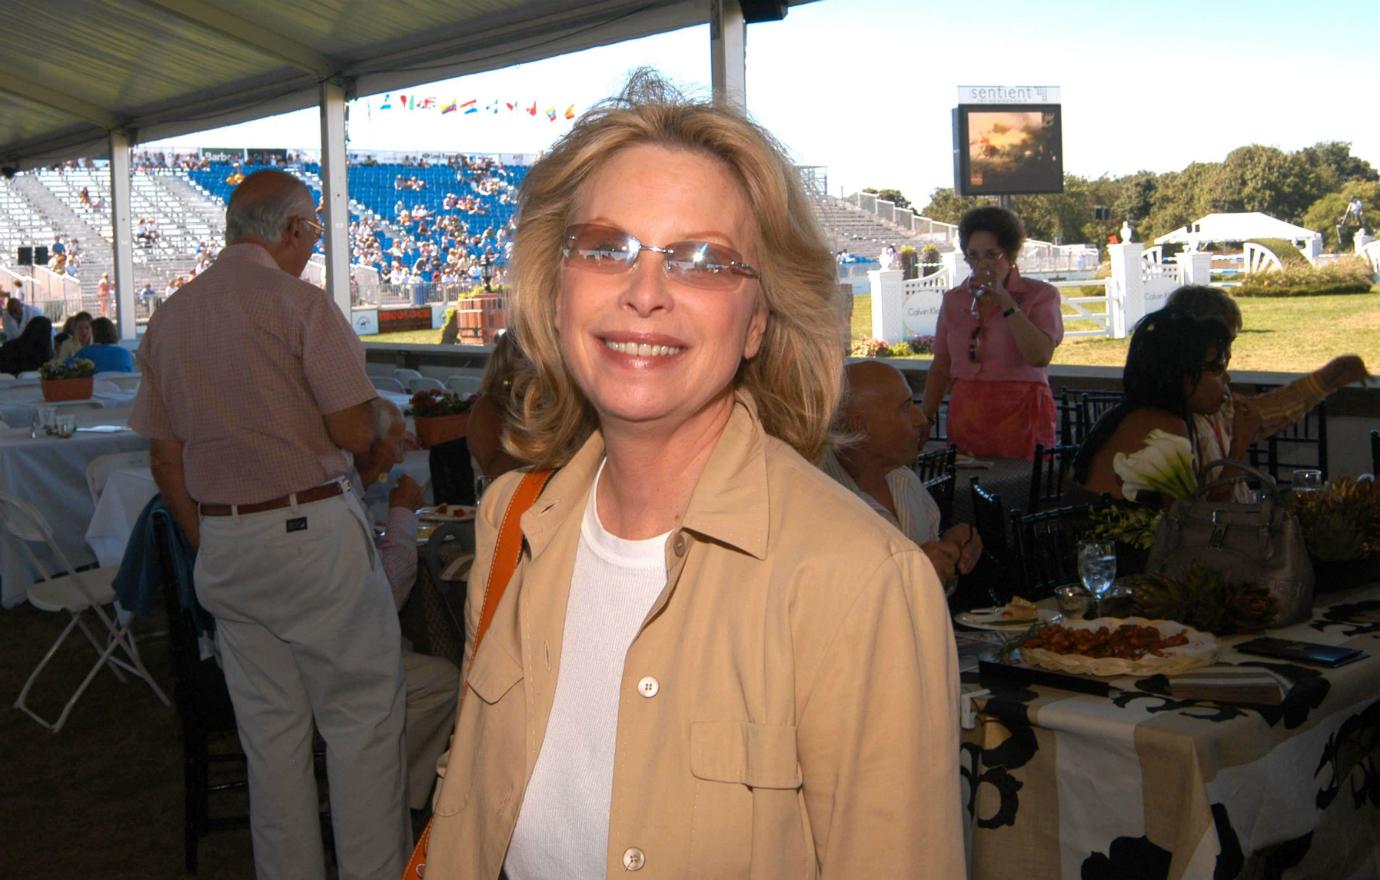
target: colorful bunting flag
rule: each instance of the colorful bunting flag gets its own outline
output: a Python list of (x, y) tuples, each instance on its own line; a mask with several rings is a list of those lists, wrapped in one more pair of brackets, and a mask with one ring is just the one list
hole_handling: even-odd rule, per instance
[(567, 107), (567, 108), (564, 114), (565, 119), (569, 120), (573, 120), (576, 115), (574, 109), (574, 105), (572, 104)]
[(433, 97), (425, 97), (420, 101), (419, 109), (428, 109), (436, 107), (436, 99)]
[(557, 112), (554, 106), (550, 107), (546, 110), (548, 121), (554, 121), (557, 117)]
[(534, 100), (530, 107), (526, 108), (526, 112), (532, 116), (536, 116), (537, 112), (537, 102)]
[(382, 110), (392, 109), (391, 98), (391, 93), (386, 93), (382, 104), (380, 108)]
[(441, 108), (441, 114), (443, 115), (457, 111), (457, 105), (456, 101), (453, 97), (448, 104)]

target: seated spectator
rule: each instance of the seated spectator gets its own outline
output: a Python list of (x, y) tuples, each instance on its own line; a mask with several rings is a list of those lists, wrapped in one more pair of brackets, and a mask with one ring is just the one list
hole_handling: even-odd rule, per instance
[(467, 439), (477, 483), (489, 484), (503, 474), (526, 464), (506, 450), (502, 441), (503, 435), (509, 421), (510, 393), (514, 378), (525, 365), (525, 358), (518, 346), (515, 334), (504, 332), (497, 337), (483, 376), (477, 398), (472, 405), (467, 430)]
[(1074, 488), (1094, 497), (1106, 494), (1123, 501), (1122, 480), (1112, 467), (1117, 453), (1133, 454), (1145, 447), (1148, 436), (1155, 429), (1188, 439), (1192, 445), (1192, 465), (1195, 473), (1204, 462), (1197, 451), (1196, 416), (1212, 417), (1230, 398), (1228, 366), (1231, 357), (1230, 335), (1222, 322), (1198, 319), (1179, 308), (1166, 308), (1146, 316), (1135, 326), (1123, 374), (1124, 400), (1102, 415), (1089, 433), (1074, 460)]
[(151, 316), (160, 301), (151, 281), (147, 281), (139, 293), (139, 298), (148, 310)]
[[(1217, 411), (1207, 415), (1195, 414), (1195, 441), (1200, 461), (1224, 458), (1243, 461), (1251, 444), (1286, 429), (1332, 393), (1353, 382), (1364, 382), (1370, 374), (1362, 358), (1354, 353), (1335, 358), (1303, 378), (1265, 393), (1251, 397), (1233, 393)], [(1165, 306), (1181, 308), (1196, 318), (1215, 320), (1224, 326), (1232, 343), (1243, 327), (1241, 311), (1231, 296), (1219, 289), (1206, 286), (1188, 285), (1175, 289)], [(1242, 481), (1233, 485), (1237, 501), (1249, 500), (1249, 487)]]
[(911, 389), (899, 369), (873, 360), (850, 364), (846, 369), (847, 395), (841, 409), (845, 430), (857, 437), (857, 442), (825, 454), (820, 467), (899, 529), (925, 552), (950, 593), (957, 573), (969, 573), (982, 555), (982, 541), (967, 522), (952, 526), (940, 535), (940, 509), (911, 468), (929, 433), (929, 423), (914, 402)]
[(41, 315), (38, 309), (24, 302), (21, 298), (22, 282), (17, 281), (15, 285), (15, 291), (7, 298), (3, 318), (3, 327), (6, 340), (15, 340), (20, 336), (27, 325), (32, 319)]
[[(405, 739), (407, 759), (407, 803), (412, 810), (422, 810), (429, 803), (439, 757), (446, 750), (457, 707), (459, 670), (445, 658), (416, 653), (404, 638), (402, 657), (405, 676)], [(397, 610), (402, 608), (410, 594), (417, 576), (417, 508), (423, 504), (423, 488), (409, 476), (401, 475), (388, 495), (388, 523), (386, 532), (378, 541), (378, 549)], [(367, 520), (371, 520), (366, 499), (368, 488), (387, 479), (388, 471), (404, 458), (406, 442), (404, 418), (396, 406), (380, 399), (374, 409), (376, 435), (382, 438), (366, 452), (354, 456), (355, 469), (350, 478), (355, 496), (359, 499)]]
[(21, 373), (36, 370), (53, 357), (52, 338), (52, 325), (48, 318), (38, 315), (27, 321), (23, 329), (16, 337), (0, 346), (0, 372), (17, 376)]
[(64, 361), (77, 354), (77, 352), (93, 343), (92, 315), (85, 311), (81, 311), (71, 317), (64, 323), (65, 339), (54, 340), (59, 342), (56, 353), (56, 359)]
[(95, 365), (95, 372), (134, 372), (134, 363), (132, 353), (118, 344), (120, 337), (113, 321), (103, 316), (92, 320), (91, 327), (93, 342), (77, 351), (75, 357), (91, 360)]

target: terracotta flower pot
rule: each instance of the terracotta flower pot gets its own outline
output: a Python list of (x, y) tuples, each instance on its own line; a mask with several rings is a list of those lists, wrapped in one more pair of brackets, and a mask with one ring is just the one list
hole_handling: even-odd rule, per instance
[(78, 378), (56, 379), (41, 380), (41, 388), (43, 396), (46, 401), (60, 401), (89, 399), (93, 395), (93, 376)]
[(433, 417), (413, 417), (419, 443), (422, 448), (429, 448), (435, 445), (466, 436), (469, 413)]

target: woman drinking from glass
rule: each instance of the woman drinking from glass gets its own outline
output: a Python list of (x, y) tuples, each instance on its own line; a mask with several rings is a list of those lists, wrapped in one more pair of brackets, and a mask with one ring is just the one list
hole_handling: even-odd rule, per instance
[[(643, 73), (620, 99), (591, 111), (529, 172), (522, 185), (514, 262), (514, 332), (531, 365), (514, 380), (515, 420), (505, 438), (517, 458), (558, 470), (520, 522), (526, 549), (479, 648), (464, 666), (468, 686), (436, 804), (426, 866), (427, 879), (606, 877), (647, 869), (650, 876), (787, 878), (958, 877), (965, 875), (957, 765), (957, 662), (942, 587), (921, 550), (816, 468), (841, 391), (834, 265), (794, 169), (769, 134), (723, 104), (685, 102)], [(523, 474), (499, 477), (481, 501), (466, 627), (474, 633), (502, 518)]]
[(944, 293), (935, 336), (933, 361), (926, 378), (922, 411), (933, 424), (944, 397), (948, 394), (948, 435), (960, 451), (976, 456), (1031, 460), (1036, 444), (1054, 445), (1056, 410), (1046, 369), (1064, 334), (1059, 291), (1050, 284), (1023, 278), (1014, 264), (1026, 237), (1022, 223), (1014, 213), (994, 205), (971, 209), (959, 221), (959, 244), (972, 273), (964, 282)]

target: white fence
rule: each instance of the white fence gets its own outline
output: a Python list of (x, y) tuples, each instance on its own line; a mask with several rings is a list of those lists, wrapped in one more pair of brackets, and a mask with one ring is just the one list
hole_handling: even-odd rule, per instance
[[(1110, 245), (1111, 277), (1104, 280), (1067, 280), (1054, 282), (1061, 289), (1103, 286), (1101, 295), (1062, 297), (1062, 302), (1073, 310), (1065, 320), (1094, 322), (1096, 328), (1065, 331), (1066, 336), (1103, 336), (1124, 339), (1143, 315), (1162, 308), (1171, 290), (1183, 284), (1210, 284), (1211, 254), (1193, 252), (1181, 254), (1176, 263), (1155, 263), (1143, 260), (1144, 246), (1138, 243)], [(879, 270), (869, 273), (872, 301), (872, 336), (892, 342), (918, 337), (934, 335), (944, 292), (964, 282), (970, 271), (957, 252), (943, 253), (944, 269), (926, 278), (903, 280), (901, 271)]]

